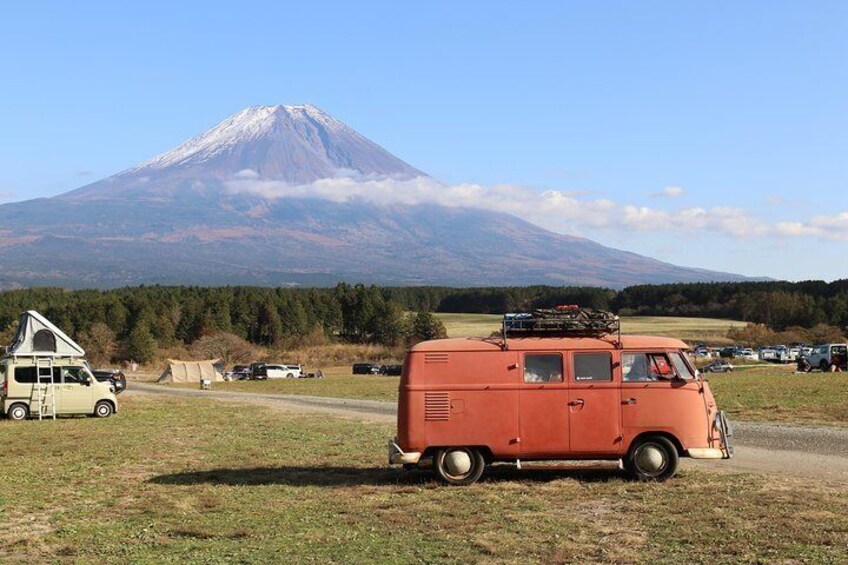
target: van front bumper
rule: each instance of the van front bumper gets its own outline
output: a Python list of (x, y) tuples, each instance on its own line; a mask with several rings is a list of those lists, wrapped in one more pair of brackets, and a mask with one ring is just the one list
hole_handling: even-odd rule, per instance
[(729, 459), (733, 457), (733, 447), (730, 440), (733, 434), (732, 428), (726, 415), (722, 410), (716, 413), (713, 422), (714, 432), (718, 434), (721, 447), (706, 447), (690, 448), (686, 450), (686, 454), (690, 457), (696, 459)]
[(388, 460), (390, 465), (396, 465), (400, 464), (407, 465), (413, 465), (418, 463), (422, 454), (419, 452), (405, 452), (397, 445), (396, 438), (388, 441)]

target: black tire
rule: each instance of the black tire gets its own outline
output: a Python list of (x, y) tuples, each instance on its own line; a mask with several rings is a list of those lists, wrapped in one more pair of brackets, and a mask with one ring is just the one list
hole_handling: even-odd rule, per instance
[(95, 406), (93, 415), (98, 418), (106, 418), (111, 416), (114, 412), (114, 408), (111, 402), (107, 401), (98, 401)]
[(624, 461), (625, 470), (632, 479), (643, 481), (664, 481), (672, 477), (676, 473), (679, 463), (679, 456), (676, 448), (672, 442), (663, 436), (650, 436), (640, 440), (632, 446)]
[(823, 372), (830, 372), (830, 365), (826, 360), (822, 360), (820, 363), (820, 370)]
[(447, 484), (462, 486), (474, 483), (481, 477), (485, 468), (485, 460), (481, 452), (477, 449), (462, 447), (453, 447), (438, 450), (435, 454), (433, 462), (434, 469), (438, 477)]
[(7, 419), (15, 421), (23, 421), (29, 419), (29, 409), (27, 405), (22, 403), (15, 403), (8, 408), (7, 415)]
[(292, 379), (294, 378), (294, 374), (292, 373), (287, 373), (286, 376), (287, 379)]

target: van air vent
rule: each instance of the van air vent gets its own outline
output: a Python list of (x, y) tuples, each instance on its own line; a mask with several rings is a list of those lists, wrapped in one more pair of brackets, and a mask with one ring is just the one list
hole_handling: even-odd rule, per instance
[(425, 353), (424, 357), (424, 361), (426, 364), (443, 363), (448, 363), (449, 359), (449, 353)]
[(425, 392), (425, 421), (448, 421), (450, 417), (450, 392)]

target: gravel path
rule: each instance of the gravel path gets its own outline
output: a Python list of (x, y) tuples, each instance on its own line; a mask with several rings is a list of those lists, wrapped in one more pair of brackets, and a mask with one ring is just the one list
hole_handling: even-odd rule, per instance
[[(733, 422), (735, 457), (729, 461), (699, 461), (684, 459), (684, 465), (751, 472), (772, 473), (805, 478), (812, 477), (848, 484), (848, 429), (744, 422)], [(126, 394), (135, 392), (190, 397), (212, 398), (218, 400), (248, 402), (289, 410), (328, 413), (383, 422), (395, 422), (397, 404), (392, 402), (278, 394), (207, 391), (133, 382)]]

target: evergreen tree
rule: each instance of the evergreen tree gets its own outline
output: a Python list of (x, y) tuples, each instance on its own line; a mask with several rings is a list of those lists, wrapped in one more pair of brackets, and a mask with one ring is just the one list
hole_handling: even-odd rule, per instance
[(412, 324), (412, 339), (416, 342), (437, 339), (443, 339), (447, 337), (446, 329), (443, 323), (431, 313), (424, 311), (420, 311), (415, 317)]
[(129, 335), (126, 346), (126, 354), (129, 359), (142, 364), (152, 361), (157, 351), (157, 345), (155, 340), (147, 325), (143, 324), (134, 328)]

